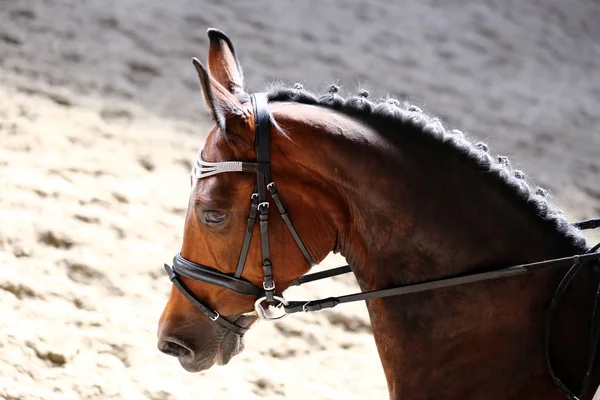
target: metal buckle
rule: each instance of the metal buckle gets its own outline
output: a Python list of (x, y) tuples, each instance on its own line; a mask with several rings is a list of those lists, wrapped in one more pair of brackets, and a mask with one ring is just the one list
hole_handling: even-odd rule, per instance
[(266, 300), (266, 295), (257, 299), (254, 304), (254, 308), (259, 319), (268, 320), (278, 320), (285, 317), (287, 314), (282, 306), (287, 306), (288, 304), (286, 300), (282, 297), (278, 296), (274, 296), (275, 300), (279, 301), (279, 305), (272, 307), (276, 309), (283, 310), (283, 314), (277, 315), (271, 316), (273, 315), (268, 315), (266, 311), (263, 307), (261, 303)]
[(256, 310), (252, 310), (252, 311), (245, 312), (240, 315), (243, 317), (256, 317), (258, 316)]
[(214, 318), (209, 316), (209, 317), (213, 322), (217, 320), (220, 316), (220, 314), (215, 310), (213, 310), (215, 314)]
[(275, 283), (276, 282), (272, 281), (272, 285), (268, 287), (266, 282), (263, 282), (263, 289), (266, 291), (271, 291), (275, 289)]

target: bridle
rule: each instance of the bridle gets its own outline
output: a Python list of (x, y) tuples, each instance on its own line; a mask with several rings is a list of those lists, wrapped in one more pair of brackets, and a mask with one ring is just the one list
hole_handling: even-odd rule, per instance
[[(270, 177), (270, 144), (271, 116), (266, 95), (262, 93), (250, 95), (253, 108), (255, 123), (255, 140), (256, 162), (229, 161), (223, 162), (205, 162), (200, 155), (192, 171), (193, 179), (201, 179), (222, 173), (235, 172), (256, 173), (257, 179), (254, 191), (250, 200), (250, 207), (244, 239), (235, 272), (233, 276), (183, 258), (179, 252), (173, 259), (173, 266), (163, 265), (170, 279), (177, 289), (193, 304), (211, 320), (240, 335), (244, 334), (249, 328), (237, 323), (240, 318), (250, 316), (268, 320), (277, 320), (291, 313), (315, 311), (334, 307), (338, 304), (408, 294), (528, 273), (540, 270), (571, 266), (556, 291), (548, 312), (545, 341), (546, 359), (549, 372), (559, 389), (570, 399), (579, 399), (576, 395), (560, 381), (554, 372), (550, 359), (550, 329), (557, 306), (566, 289), (578, 272), (587, 264), (600, 259), (600, 242), (583, 254), (527, 264), (516, 265), (484, 272), (465, 274), (390, 288), (307, 301), (288, 301), (282, 296), (276, 295), (270, 251), (268, 230), (269, 212), (268, 192), (306, 261), (312, 268), (315, 264), (294, 227), (279, 197), (275, 184)], [(207, 306), (185, 285), (180, 276), (221, 287), (242, 295), (255, 297), (254, 311), (240, 314), (231, 319), (223, 317), (215, 310)], [(263, 277), (262, 288), (241, 277), (245, 264), (257, 216), (260, 229)], [(580, 392), (584, 394), (589, 383), (600, 337), (600, 311), (596, 312), (600, 299), (600, 289), (599, 285), (594, 305), (590, 338), (590, 351), (587, 368)], [(350, 267), (346, 265), (325, 271), (303, 275), (289, 286), (294, 286), (350, 272)], [(580, 229), (594, 229), (600, 227), (600, 218), (573, 224)], [(277, 315), (270, 315), (261, 304), (266, 302), (281, 312)]]
[[(205, 162), (200, 155), (192, 171), (192, 178), (201, 179), (225, 172), (255, 172), (257, 177), (255, 188), (250, 200), (250, 209), (244, 239), (235, 273), (231, 276), (209, 267), (186, 260), (178, 253), (173, 260), (173, 266), (163, 265), (173, 283), (184, 296), (213, 321), (239, 334), (245, 333), (249, 329), (229, 320), (201, 302), (186, 286), (178, 276), (182, 276), (228, 289), (236, 293), (255, 297), (254, 313), (245, 313), (241, 316), (254, 315), (262, 319), (279, 319), (286, 315), (273, 316), (268, 314), (262, 304), (265, 300), (270, 305), (280, 309), (288, 304), (284, 298), (275, 294), (275, 283), (273, 279), (273, 268), (271, 260), (268, 230), (269, 214), (269, 203), (267, 199), (267, 191), (279, 210), (280, 214), (306, 260), (311, 267), (315, 264), (294, 227), (278, 195), (275, 185), (270, 176), (270, 144), (271, 118), (266, 95), (261, 93), (251, 95), (255, 124), (255, 149), (257, 157), (257, 162), (230, 161), (226, 162)], [(259, 222), (261, 242), (263, 279), (262, 289), (241, 277), (245, 264), (257, 216)]]

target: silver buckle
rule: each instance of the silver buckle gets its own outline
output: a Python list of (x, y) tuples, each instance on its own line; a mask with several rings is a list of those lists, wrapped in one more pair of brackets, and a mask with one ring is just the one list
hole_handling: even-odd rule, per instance
[(254, 308), (259, 319), (268, 320), (278, 320), (284, 318), (287, 314), (283, 306), (287, 306), (288, 304), (286, 300), (282, 297), (278, 296), (274, 296), (275, 300), (279, 301), (279, 305), (272, 308), (277, 309), (284, 311), (279, 315), (268, 315), (266, 310), (263, 307), (261, 303), (266, 300), (266, 295), (257, 299), (254, 304)]
[(245, 312), (240, 315), (243, 317), (256, 317), (258, 316), (256, 311), (254, 310), (246, 312)]
[(217, 320), (220, 316), (220, 314), (215, 310), (213, 310), (215, 314), (215, 317), (214, 318), (209, 316), (209, 317), (213, 322)]
[(275, 289), (275, 283), (273, 280), (272, 285), (273, 286), (268, 287), (266, 286), (266, 282), (263, 282), (263, 289), (266, 291), (271, 291)]

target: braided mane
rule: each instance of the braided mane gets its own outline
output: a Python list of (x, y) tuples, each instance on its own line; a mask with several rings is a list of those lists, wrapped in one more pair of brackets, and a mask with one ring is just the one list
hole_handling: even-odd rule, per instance
[(339, 95), (339, 86), (331, 85), (327, 93), (320, 96), (303, 89), (302, 85), (296, 84), (292, 87), (274, 86), (267, 92), (269, 102), (291, 102), (324, 107), (367, 122), (376, 120), (389, 125), (397, 125), (400, 129), (410, 127), (436, 139), (450, 151), (454, 151), (470, 162), (492, 179), (511, 196), (515, 197), (524, 206), (560, 233), (575, 246), (582, 249), (586, 249), (586, 241), (579, 231), (564, 218), (562, 211), (548, 201), (548, 191), (540, 187), (531, 186), (527, 183), (523, 172), (512, 168), (507, 157), (499, 156), (495, 158), (490, 155), (488, 145), (482, 142), (473, 142), (457, 129), (447, 130), (438, 118), (430, 117), (420, 107), (392, 98), (381, 98), (373, 102), (368, 99), (369, 93), (362, 88), (356, 95), (346, 98)]

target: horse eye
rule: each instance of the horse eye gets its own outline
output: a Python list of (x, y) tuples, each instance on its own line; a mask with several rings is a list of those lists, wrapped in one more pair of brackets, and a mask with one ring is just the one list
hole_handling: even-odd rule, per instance
[(227, 214), (219, 211), (213, 210), (209, 210), (204, 212), (201, 219), (202, 223), (206, 224), (210, 226), (217, 226), (221, 224), (225, 221)]

